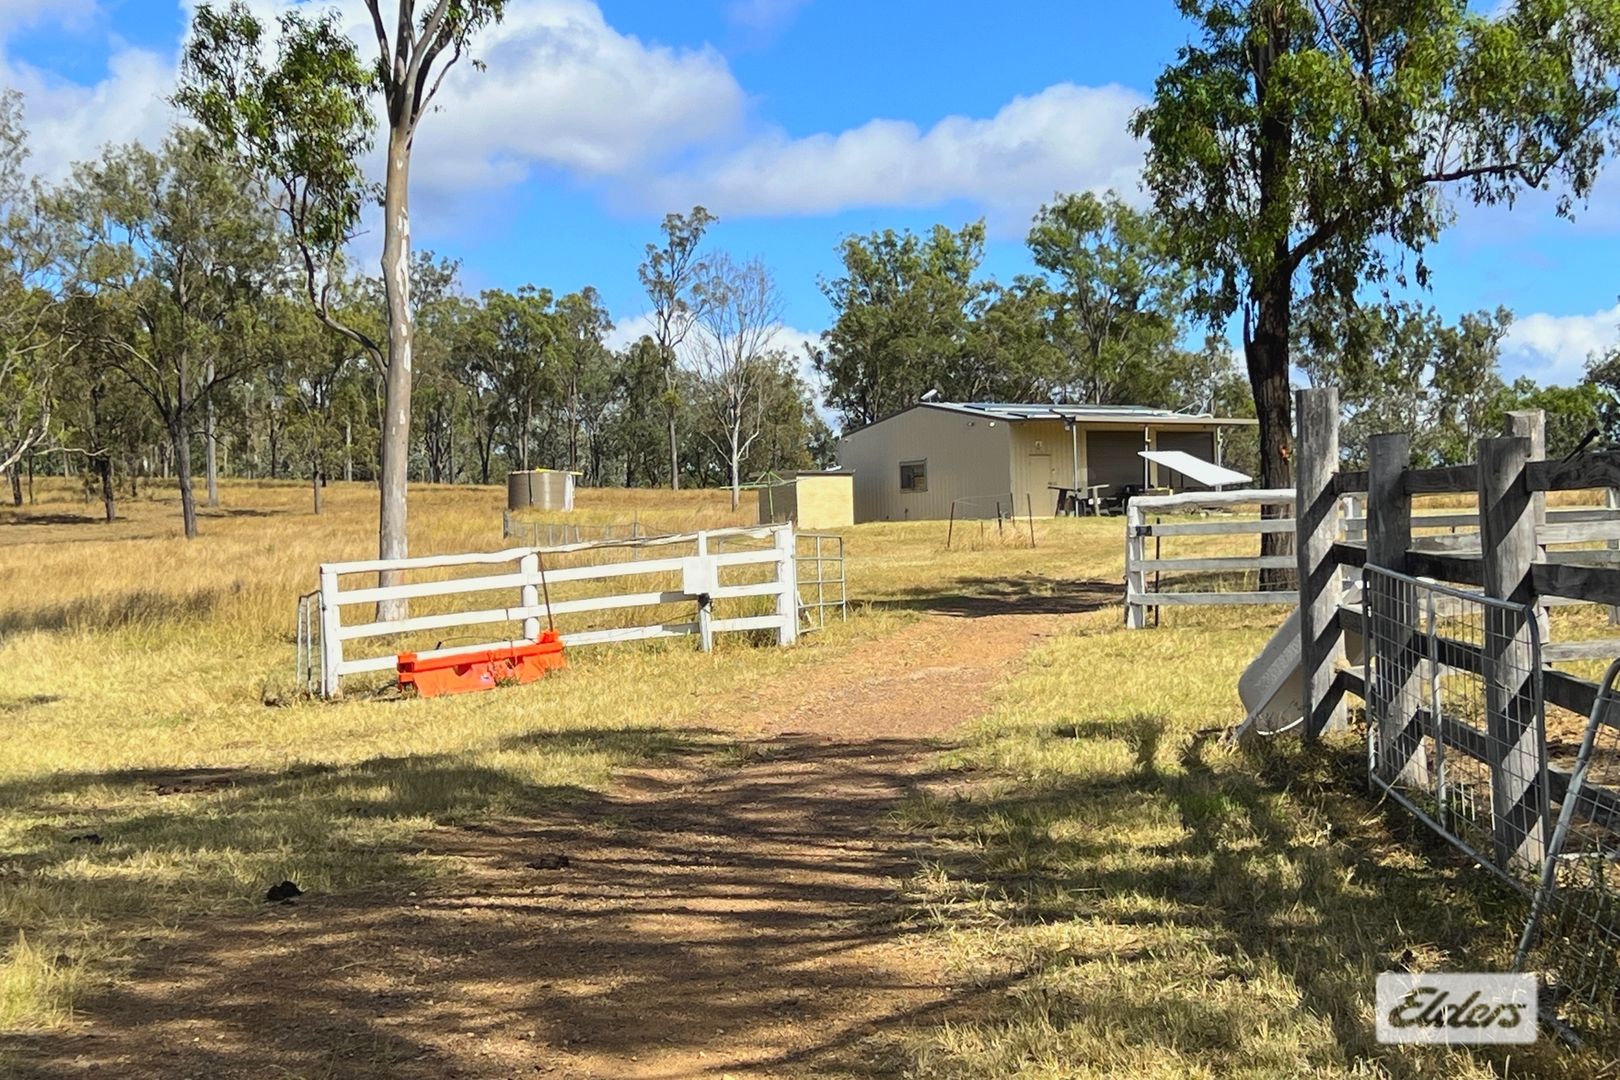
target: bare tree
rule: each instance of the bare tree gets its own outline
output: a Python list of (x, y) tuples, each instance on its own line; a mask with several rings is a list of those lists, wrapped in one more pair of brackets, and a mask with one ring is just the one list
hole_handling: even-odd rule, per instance
[(701, 407), (714, 426), (702, 433), (728, 463), (733, 509), (740, 503), (741, 462), (762, 430), (765, 412), (765, 385), (772, 370), (768, 355), (770, 341), (781, 323), (782, 299), (771, 273), (758, 258), (739, 264), (723, 252), (711, 259), (696, 290), (702, 301), (699, 332), (689, 352), (689, 362), (701, 386)]

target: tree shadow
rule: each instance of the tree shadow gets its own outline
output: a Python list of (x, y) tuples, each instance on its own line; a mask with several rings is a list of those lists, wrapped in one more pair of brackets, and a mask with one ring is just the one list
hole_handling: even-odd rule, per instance
[[(897, 889), (913, 865), (908, 843), (896, 840), (891, 810), (931, 776), (918, 771), (938, 748), (924, 739), (838, 741), (807, 735), (778, 737), (745, 764), (697, 771), (724, 742), (700, 728), (581, 728), (501, 739), (494, 753), (532, 760), (605, 753), (642, 766), (619, 795), (523, 780), (524, 768), (496, 769), (440, 757), (378, 758), (355, 765), (236, 771), (86, 773), (0, 787), (0, 807), (82, 806), (88, 794), (108, 783), (149, 793), (141, 808), (75, 822), (103, 838), (92, 851), (61, 834), (18, 858), (21, 873), (73, 889), (87, 910), (116, 914), (125, 898), (105, 895), (108, 862), (159, 866), (180, 850), (228, 867), (245, 852), (293, 849), (284, 863), (261, 859), (251, 890), (239, 887), (225, 914), (180, 923), (165, 946), (136, 965), (131, 977), (81, 1004), (88, 1032), (52, 1032), (18, 1041), (31, 1076), (77, 1075), (88, 1062), (127, 1076), (253, 1077), (284, 1074), (362, 1077), (516, 1076), (555, 1069), (567, 1075), (627, 1075), (656, 1060), (680, 1076), (707, 1072), (705, 1054), (740, 1071), (774, 1072), (848, 1054), (858, 1075), (893, 1075), (897, 1062), (866, 1046), (874, 1028), (922, 1024), (998, 990), (989, 983), (947, 990), (907, 942), (922, 926), (898, 917)], [(403, 842), (377, 843), (368, 819), (436, 822)], [(283, 871), (307, 891), (293, 905), (265, 904), (257, 897)], [(230, 871), (173, 887), (229, 891)], [(299, 865), (298, 848), (322, 851), (317, 875)], [(196, 794), (156, 795), (184, 781)], [(454, 875), (436, 877), (428, 865), (456, 867)]]
[(1078, 614), (1121, 605), (1124, 592), (1120, 584), (1094, 579), (1056, 579), (1020, 576), (999, 578), (983, 577), (960, 578), (947, 584), (950, 591), (941, 592), (938, 586), (920, 586), (901, 591), (896, 597), (872, 601), (872, 606), (970, 618), (1014, 614)]
[(18, 607), (0, 611), (0, 636), (34, 631), (55, 632), (106, 631), (144, 623), (163, 623), (199, 619), (211, 613), (225, 595), (225, 589), (206, 588), (178, 594), (139, 589), (113, 596), (88, 596), (61, 603), (32, 608)]
[[(1266, 751), (1246, 759), (1214, 758), (1218, 732), (1173, 730), (1161, 716), (1141, 715), (1119, 720), (1080, 721), (1054, 727), (1045, 738), (1115, 743), (1129, 755), (1129, 768), (1087, 766), (1075, 775), (979, 792), (950, 806), (948, 833), (977, 841), (942, 847), (936, 857), (962, 896), (982, 897), (1009, 924), (1033, 927), (1092, 922), (1195, 929), (1230, 973), (1272, 968), (1291, 978), (1305, 1014), (1325, 1017), (1334, 1037), (1334, 1057), (1312, 1067), (1342, 1068), (1347, 1061), (1395, 1077), (1421, 1075), (1421, 1064), (1375, 1042), (1369, 1006), (1375, 974), (1392, 968), (1408, 948), (1437, 949), (1455, 970), (1499, 970), (1523, 915), (1518, 898), (1488, 882), (1451, 848), (1384, 820), (1360, 793), (1351, 750)], [(1243, 1002), (1189, 977), (1157, 996), (1164, 1032), (1198, 1031), (1198, 1053), (1215, 1053), (1254, 1028)], [(1002, 999), (985, 1023), (1013, 1025), (1026, 1009), (1060, 1028), (1119, 1008), (1082, 982), (1070, 981), (1063, 992), (1014, 993)], [(1027, 974), (1035, 977), (1087, 959), (1129, 961), (1131, 957), (1100, 946), (1091, 952), (1068, 945), (1040, 948)], [(1182, 828), (1174, 841), (1131, 837), (1146, 819), (1160, 823), (1167, 809)], [(1159, 765), (1171, 753), (1177, 768)]]

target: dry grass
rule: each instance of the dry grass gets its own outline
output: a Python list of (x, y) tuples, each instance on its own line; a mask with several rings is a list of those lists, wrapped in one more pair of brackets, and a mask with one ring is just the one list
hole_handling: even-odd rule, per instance
[(1311, 755), (1289, 741), (1246, 755), (1222, 746), (1218, 735), (1242, 714), (1228, 688), (1271, 630), (1267, 620), (1228, 615), (1227, 625), (1122, 634), (1107, 613), (1084, 616), (1079, 631), (1046, 644), (949, 761), (965, 778), (950, 795), (916, 801), (904, 813), (909, 826), (930, 837), (934, 856), (910, 883), (911, 903), (949, 945), (958, 980), (986, 987), (986, 1009), (913, 1034), (904, 1047), (918, 1074), (934, 1077), (1394, 1077), (1593, 1076), (1606, 1066), (1602, 1052), (1570, 1053), (1548, 1038), (1531, 1048), (1466, 1050), (1384, 1047), (1374, 1041), (1371, 991), (1377, 972), (1396, 969), (1504, 970), (1526, 912), (1491, 881), (1394, 811), (1372, 810), (1361, 793), (1359, 741), (1352, 737)]
[[(534, 686), (472, 697), (324, 704), (291, 699), (294, 606), (322, 561), (370, 556), (375, 496), (366, 485), (333, 485), (318, 519), (300, 483), (231, 483), (225, 488), (225, 510), (204, 514), (202, 540), (179, 540), (177, 501), (168, 494), (123, 503), (124, 520), (104, 525), (74, 489), (42, 482), (38, 506), (0, 510), (0, 580), (28, 583), (0, 602), (0, 940), (0, 1030), (60, 1023), (82, 991), (116, 974), (142, 939), (160, 937), (179, 920), (256, 904), (267, 885), (286, 876), (321, 891), (362, 890), (445, 870), (412, 850), (409, 838), (436, 823), (537, 807), (606, 786), (616, 768), (683, 755), (738, 754), (732, 741), (703, 729), (706, 712), (749, 704), (759, 687), (897, 626), (932, 596), (1011, 589), (1046, 594), (1114, 547), (1113, 531), (1037, 522), (1042, 547), (939, 554), (945, 535), (931, 523), (850, 530), (854, 618), (802, 650), (755, 649), (735, 639), (704, 657), (687, 642), (579, 651), (566, 675)], [(500, 549), (501, 490), (427, 487), (412, 492), (412, 552)], [(585, 492), (580, 512), (619, 517), (627, 506), (651, 527), (674, 530), (737, 524), (724, 492)]]
[[(705, 657), (686, 643), (578, 651), (565, 675), (528, 687), (462, 698), (269, 705), (291, 679), (293, 598), (312, 587), (317, 562), (370, 555), (375, 507), (369, 487), (335, 485), (324, 518), (311, 517), (303, 485), (237, 483), (226, 487), (227, 512), (205, 515), (201, 541), (181, 543), (172, 497), (128, 503), (128, 520), (105, 527), (66, 485), (45, 486), (39, 507), (0, 511), (0, 580), (25, 582), (0, 601), (0, 1030), (49, 1027), (176, 925), (211, 912), (249, 909), (281, 877), (322, 892), (363, 892), (457, 871), (414, 841), (437, 823), (542, 810), (603, 788), (625, 766), (690, 758), (723, 768), (757, 760), (758, 748), (706, 728), (706, 714), (747, 707), (772, 685), (896, 629), (917, 611), (985, 612), (1072, 607), (1123, 576), (1121, 521), (1036, 519), (1034, 537), (970, 533), (946, 551), (944, 522), (867, 525), (845, 531), (855, 616), (800, 650), (753, 649), (736, 641)], [(917, 1030), (896, 1047), (919, 1076), (1587, 1076), (1602, 1062), (1542, 1045), (1514, 1056), (1381, 1048), (1371, 1041), (1371, 979), (1411, 949), (1415, 963), (1461, 967), (1504, 963), (1519, 916), (1474, 872), (1358, 795), (1354, 750), (1237, 757), (1211, 737), (1238, 717), (1234, 681), (1280, 617), (1280, 609), (1170, 609), (1160, 631), (1126, 634), (1111, 604), (1043, 647), (949, 760), (966, 782), (954, 796), (916, 802), (902, 815), (927, 855), (906, 895), (951, 954), (958, 979), (985, 987), (984, 1007)], [(500, 490), (426, 487), (412, 493), (413, 553), (500, 548)], [(725, 493), (581, 492), (581, 516), (673, 529), (736, 524)], [(1181, 538), (1173, 554), (1232, 552), (1231, 538)]]

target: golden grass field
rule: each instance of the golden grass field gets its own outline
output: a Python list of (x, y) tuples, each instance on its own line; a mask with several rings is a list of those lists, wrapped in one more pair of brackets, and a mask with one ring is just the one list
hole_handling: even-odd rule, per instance
[[(798, 649), (778, 650), (729, 641), (705, 656), (685, 642), (580, 650), (566, 675), (530, 688), (431, 700), (311, 702), (292, 695), (294, 599), (314, 586), (317, 563), (372, 554), (376, 498), (366, 485), (334, 485), (318, 518), (301, 483), (227, 482), (222, 511), (204, 511), (199, 541), (180, 540), (176, 500), (160, 494), (121, 505), (126, 519), (106, 526), (74, 488), (42, 482), (40, 503), (0, 515), (0, 1033), (57, 1028), (182, 922), (214, 913), (253, 910), (268, 883), (287, 878), (329, 894), (457, 872), (411, 842), (434, 822), (467, 821), (606, 789), (619, 768), (656, 761), (705, 716), (929, 612), (1061, 607), (1082, 582), (1116, 587), (1124, 568), (1120, 520), (1035, 520), (1035, 539), (972, 528), (946, 551), (944, 522), (867, 525), (846, 530), (853, 617)], [(1217, 737), (1241, 716), (1235, 679), (1280, 618), (1281, 609), (1171, 609), (1157, 631), (1125, 633), (1117, 604), (1073, 616), (1066, 632), (1039, 648), (944, 760), (965, 784), (909, 802), (897, 819), (926, 850), (899, 902), (926, 924), (964, 982), (1006, 986), (974, 1015), (952, 1015), (895, 1036), (912, 1073), (927, 1076), (1591, 1076), (1607, 1066), (1599, 1050), (1573, 1054), (1551, 1045), (1477, 1052), (1381, 1047), (1371, 1041), (1371, 977), (1399, 962), (1436, 967), (1502, 966), (1523, 915), (1449, 852), (1360, 795), (1354, 740), (1307, 753), (1290, 744), (1239, 754)], [(500, 489), (422, 486), (411, 493), (412, 554), (500, 548)], [(582, 491), (578, 519), (684, 529), (741, 523), (722, 492)], [(696, 749), (721, 762), (749, 751), (718, 733)], [(1175, 553), (1231, 551), (1229, 538), (1183, 542)]]

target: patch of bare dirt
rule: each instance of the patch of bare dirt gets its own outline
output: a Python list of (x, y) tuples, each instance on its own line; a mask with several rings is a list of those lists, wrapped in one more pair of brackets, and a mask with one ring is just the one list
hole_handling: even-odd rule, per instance
[(88, 1005), (83, 1030), (38, 1038), (27, 1050), (39, 1076), (200, 1077), (761, 1077), (826, 1073), (833, 1058), (871, 1075), (889, 1075), (895, 1065), (876, 1056), (874, 1034), (959, 1006), (970, 991), (950, 986), (919, 930), (902, 922), (894, 891), (913, 867), (913, 842), (893, 828), (892, 808), (923, 782), (940, 736), (983, 711), (992, 690), (1061, 619), (1045, 613), (961, 618), (930, 616), (787, 684), (760, 689), (761, 707), (730, 726), (755, 735), (728, 767), (632, 772), (611, 795), (561, 812), (433, 831), (423, 843), (463, 869), (414, 896), (300, 897), (296, 904), (194, 926), (115, 990)]

